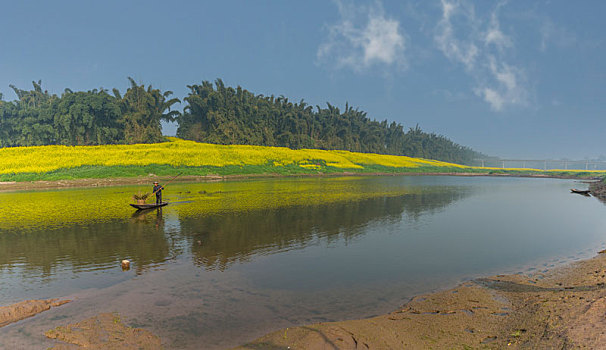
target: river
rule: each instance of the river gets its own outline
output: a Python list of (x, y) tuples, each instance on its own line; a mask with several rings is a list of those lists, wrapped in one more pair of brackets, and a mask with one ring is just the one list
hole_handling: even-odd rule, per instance
[[(200, 183), (180, 183), (168, 185), (163, 197), (171, 203), (164, 208), (139, 213), (129, 206), (133, 193), (150, 191), (152, 187), (125, 186), (0, 193), (0, 306), (28, 299), (67, 298), (73, 302), (0, 329), (0, 348), (47, 348), (56, 343), (44, 337), (44, 331), (105, 312), (117, 312), (126, 325), (145, 328), (160, 336), (168, 349), (229, 348), (277, 329), (310, 323), (368, 317), (394, 310), (415, 295), (453, 286), (459, 282), (484, 275), (521, 272), (530, 273), (589, 257), (605, 247), (606, 221), (605, 206), (595, 199), (569, 193), (569, 188), (587, 186), (571, 180), (487, 177), (404, 176), (381, 176), (373, 177), (319, 177), (264, 179)], [(130, 259), (131, 270), (122, 271), (120, 260)]]

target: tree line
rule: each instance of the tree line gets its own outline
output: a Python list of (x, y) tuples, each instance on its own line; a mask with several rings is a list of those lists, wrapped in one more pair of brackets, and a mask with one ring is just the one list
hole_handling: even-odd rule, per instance
[(41, 81), (33, 82), (33, 90), (23, 90), (11, 85), (18, 98), (16, 101), (4, 102), (0, 94), (0, 147), (55, 145), (87, 145), (149, 143), (162, 141), (161, 121), (173, 121), (180, 113), (170, 107), (180, 101), (176, 98), (170, 99), (171, 91), (163, 92), (150, 86), (138, 85), (133, 79), (129, 78), (131, 85), (122, 96), (118, 89), (113, 89), (112, 95), (104, 88), (77, 92), (67, 89), (59, 96), (42, 90)]
[(59, 96), (43, 91), (41, 81), (33, 82), (33, 90), (22, 90), (10, 84), (18, 99), (14, 101), (4, 102), (0, 93), (0, 147), (51, 145), (87, 145), (152, 143), (162, 141), (161, 121), (177, 121), (177, 136), (185, 139), (216, 144), (239, 144), (288, 147), (293, 149), (310, 148), (411, 156), (467, 164), (483, 155), (469, 148), (455, 143), (444, 136), (425, 132), (417, 126), (406, 131), (402, 125), (394, 122), (372, 120), (363, 112), (346, 104), (344, 110), (330, 104), (312, 107), (302, 100), (294, 103), (283, 97), (257, 95), (240, 87), (226, 87), (220, 78), (213, 83), (204, 80), (200, 85), (189, 85), (189, 94), (185, 97), (183, 112), (172, 109), (179, 99), (170, 97), (172, 93), (139, 84), (129, 77), (130, 86), (122, 96), (118, 89), (97, 89), (77, 92), (67, 89)]
[(402, 125), (394, 122), (370, 120), (365, 113), (346, 104), (343, 111), (327, 102), (326, 109), (318, 105), (314, 108), (302, 100), (294, 103), (283, 97), (256, 95), (240, 87), (234, 88), (225, 86), (221, 80), (217, 79), (214, 85), (206, 80), (200, 85), (188, 85), (189, 91), (183, 113), (177, 117), (178, 125), (177, 136), (191, 140), (222, 144), (236, 144), (280, 146), (296, 149), (305, 148), (336, 150), (346, 150), (358, 152), (413, 156), (465, 164), (471, 164), (474, 158), (479, 158), (483, 155), (467, 147), (456, 144), (444, 136), (422, 131), (418, 125), (405, 131)]

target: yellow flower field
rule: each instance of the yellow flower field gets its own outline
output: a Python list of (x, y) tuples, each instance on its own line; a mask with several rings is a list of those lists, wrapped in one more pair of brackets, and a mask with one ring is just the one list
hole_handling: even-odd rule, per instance
[(227, 166), (266, 165), (281, 166), (294, 165), (308, 169), (317, 169), (321, 161), (327, 166), (343, 169), (363, 169), (363, 165), (376, 165), (401, 168), (403, 167), (414, 168), (422, 166), (441, 166), (467, 168), (460, 165), (411, 157), (370, 154), (344, 151), (331, 151), (312, 149), (293, 150), (289, 148), (239, 145), (220, 145), (200, 143), (173, 138), (168, 138), (168, 142), (152, 144), (85, 146), (47, 146), (4, 148), (0, 149), (0, 174), (44, 173), (60, 169), (73, 168), (87, 165), (92, 166), (140, 166), (154, 164), (164, 164), (174, 166), (207, 166), (222, 167)]
[[(110, 167), (123, 166), (145, 166), (154, 165), (174, 167), (211, 167), (219, 169), (229, 166), (233, 167), (262, 166), (262, 170), (256, 169), (242, 173), (273, 172), (280, 173), (287, 165), (290, 170), (299, 169), (301, 173), (320, 171), (342, 172), (351, 171), (363, 172), (374, 167), (374, 171), (391, 171), (388, 169), (408, 169), (412, 172), (463, 172), (486, 173), (494, 172), (564, 174), (590, 173), (594, 176), (604, 175), (605, 171), (557, 170), (521, 169), (515, 168), (473, 167), (439, 161), (404, 156), (384, 155), (333, 150), (333, 151), (310, 149), (293, 150), (285, 147), (274, 147), (239, 145), (218, 145), (184, 140), (172, 137), (168, 137), (166, 142), (151, 144), (88, 146), (48, 146), (0, 148), (0, 176), (18, 176), (22, 174), (40, 174), (37, 179), (45, 179), (46, 173), (59, 170), (68, 170), (87, 166)], [(114, 174), (111, 170), (100, 174), (93, 175), (87, 173), (78, 178), (94, 177), (139, 176), (131, 174)], [(189, 175), (202, 175), (196, 170)], [(71, 178), (69, 174), (59, 178)], [(229, 174), (239, 173), (237, 169)]]

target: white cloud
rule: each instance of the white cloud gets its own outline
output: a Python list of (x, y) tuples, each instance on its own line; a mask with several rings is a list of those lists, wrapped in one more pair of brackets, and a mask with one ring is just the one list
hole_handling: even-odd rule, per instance
[(506, 48), (513, 47), (513, 44), (510, 38), (503, 33), (500, 29), (499, 20), (498, 22), (497, 13), (496, 11), (491, 14), (490, 26), (484, 36), (484, 40), (486, 45), (494, 44), (499, 50), (503, 50)]
[(501, 67), (497, 66), (496, 59), (492, 56), (489, 57), (490, 61), (490, 70), (496, 80), (504, 86), (508, 90), (515, 90), (518, 86), (516, 77), (516, 73), (513, 68), (505, 63), (501, 63)]
[(451, 60), (458, 62), (463, 63), (468, 70), (473, 69), (479, 50), (474, 41), (469, 39), (465, 40), (458, 39), (455, 34), (455, 29), (451, 19), (455, 15), (459, 14), (468, 19), (468, 23), (475, 23), (475, 15), (472, 8), (466, 8), (462, 7), (457, 3), (446, 0), (441, 0), (441, 3), (443, 12), (442, 17), (438, 24), (436, 34), (434, 39), (439, 49)]
[(489, 103), (492, 107), (493, 109), (498, 110), (496, 111), (501, 110), (505, 102), (504, 99), (499, 92), (496, 91), (491, 88), (486, 87), (477, 91), (477, 94), (483, 97), (485, 101)]
[(363, 6), (357, 7), (336, 0), (341, 18), (338, 23), (328, 26), (328, 39), (318, 47), (317, 56), (319, 62), (341, 68), (347, 67), (357, 71), (362, 71), (374, 66), (395, 66), (400, 69), (405, 69), (408, 65), (404, 54), (406, 47), (406, 39), (400, 28), (399, 21), (386, 17), (380, 1), (371, 6)]
[(527, 100), (527, 90), (525, 87), (525, 75), (518, 69), (503, 62), (498, 63), (494, 56), (489, 56), (489, 70), (490, 74), (488, 78), (488, 82), (483, 83), (475, 89), (476, 94), (482, 97), (490, 105), (493, 110), (498, 111), (503, 110), (505, 106), (512, 105), (525, 105)]
[(524, 105), (528, 102), (525, 71), (505, 61), (509, 50), (515, 50), (513, 41), (500, 28), (498, 12), (502, 4), (498, 4), (490, 14), (490, 18), (486, 21), (477, 16), (473, 4), (464, 0), (441, 0), (442, 16), (435, 27), (434, 41), (437, 47), (449, 60), (463, 65), (467, 74), (471, 76), (475, 82), (474, 92), (488, 103), (493, 110), (501, 111), (508, 106)]

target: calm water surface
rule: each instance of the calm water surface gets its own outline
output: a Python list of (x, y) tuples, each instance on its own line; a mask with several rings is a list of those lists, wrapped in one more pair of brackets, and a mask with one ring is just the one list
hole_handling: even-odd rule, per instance
[[(104, 312), (118, 312), (127, 325), (147, 328), (161, 337), (167, 348), (225, 348), (241, 344), (276, 329), (315, 322), (367, 317), (394, 310), (414, 295), (448, 287), (462, 280), (495, 273), (532, 272), (594, 255), (606, 243), (606, 207), (595, 199), (568, 193), (570, 188), (587, 186), (571, 180), (506, 178), (488, 178), (399, 176), (395, 177), (365, 177), (281, 179), (169, 185), (163, 197), (172, 203), (163, 209), (136, 213), (128, 204), (133, 193), (152, 189), (138, 186), (27, 192), (0, 193), (0, 305), (36, 298), (70, 298), (74, 302), (0, 329), (0, 348), (47, 348), (55, 343), (43, 337), (44, 331)], [(127, 258), (133, 263), (130, 271), (121, 271), (120, 260)]]

